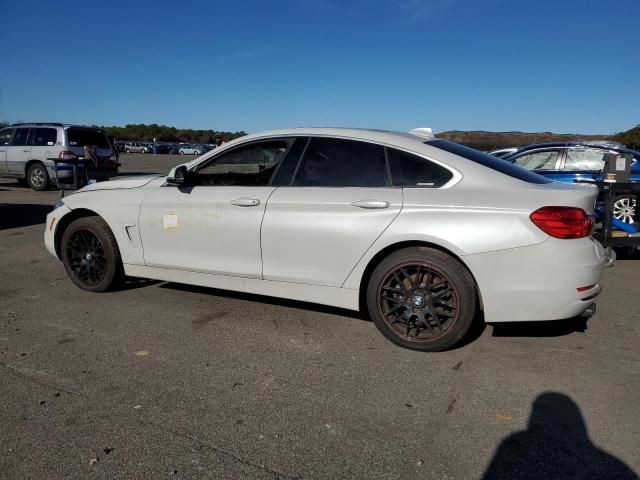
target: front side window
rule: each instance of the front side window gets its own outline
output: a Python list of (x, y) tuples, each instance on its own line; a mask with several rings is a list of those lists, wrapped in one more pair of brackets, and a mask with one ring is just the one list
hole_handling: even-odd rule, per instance
[(25, 146), (27, 145), (27, 141), (29, 130), (28, 128), (17, 128), (13, 137), (13, 139), (11, 145), (14, 146)]
[(559, 154), (559, 150), (550, 150), (548, 151), (542, 151), (525, 154), (516, 158), (514, 163), (528, 170), (555, 170)]
[(230, 151), (217, 156), (208, 163), (197, 169), (192, 178), (195, 185), (218, 186), (263, 186), (268, 185), (271, 178), (278, 165), (288, 152), (291, 141), (281, 140), (269, 140), (271, 141), (258, 142), (236, 148)]
[(35, 128), (32, 137), (32, 146), (50, 146), (54, 145), (57, 141), (57, 130), (53, 128)]
[(429, 188), (440, 187), (445, 184), (451, 179), (453, 175), (451, 171), (426, 159), (403, 151), (387, 148), (387, 152), (392, 181), (393, 186), (408, 187), (425, 187)]
[(12, 135), (14, 130), (15, 129), (8, 128), (10, 129), (5, 129), (1, 131), (0, 132), (0, 146), (6, 146), (10, 144)]
[(567, 151), (564, 168), (566, 170), (574, 170), (572, 171), (586, 170), (593, 171), (602, 170), (604, 166), (604, 156), (607, 152), (606, 151), (589, 149), (568, 149)]
[(315, 137), (310, 140), (298, 169), (293, 182), (293, 186), (349, 187), (379, 187), (388, 186), (389, 182), (385, 158), (384, 147), (375, 144), (352, 140), (329, 138)]

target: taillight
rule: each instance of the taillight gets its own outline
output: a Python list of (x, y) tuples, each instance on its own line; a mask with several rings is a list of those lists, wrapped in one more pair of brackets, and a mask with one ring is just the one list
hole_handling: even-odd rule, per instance
[(117, 158), (115, 154), (112, 154), (109, 158), (109, 162), (115, 164), (117, 162)]
[(71, 151), (61, 151), (59, 154), (59, 159), (64, 160), (70, 160), (77, 159), (77, 157), (75, 153)]
[(531, 221), (543, 231), (553, 237), (563, 239), (575, 239), (591, 236), (594, 223), (593, 218), (580, 208), (550, 206), (540, 208), (530, 215)]

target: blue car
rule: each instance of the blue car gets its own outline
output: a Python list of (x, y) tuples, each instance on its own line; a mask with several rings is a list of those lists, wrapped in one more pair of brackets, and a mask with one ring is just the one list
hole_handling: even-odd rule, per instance
[[(515, 164), (556, 181), (571, 182), (578, 180), (590, 181), (603, 179), (604, 156), (608, 153), (629, 153), (633, 155), (630, 182), (640, 182), (640, 152), (628, 149), (619, 143), (611, 142), (565, 142), (563, 143), (550, 143), (538, 144), (520, 147), (500, 157)], [(620, 196), (615, 199), (613, 216), (617, 219), (629, 223), (635, 222), (636, 197)]]

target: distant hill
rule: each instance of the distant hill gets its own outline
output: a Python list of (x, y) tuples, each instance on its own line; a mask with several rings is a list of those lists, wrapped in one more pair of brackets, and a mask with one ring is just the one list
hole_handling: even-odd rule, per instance
[(626, 131), (618, 133), (612, 137), (615, 140), (624, 144), (629, 148), (640, 151), (640, 124)]
[(486, 151), (495, 149), (528, 145), (537, 143), (554, 142), (562, 142), (580, 140), (606, 140), (613, 139), (613, 135), (591, 135), (569, 134), (559, 134), (548, 132), (542, 132), (532, 133), (512, 131), (508, 132), (466, 131), (446, 131), (435, 135), (439, 138), (446, 139), (458, 143), (480, 150)]

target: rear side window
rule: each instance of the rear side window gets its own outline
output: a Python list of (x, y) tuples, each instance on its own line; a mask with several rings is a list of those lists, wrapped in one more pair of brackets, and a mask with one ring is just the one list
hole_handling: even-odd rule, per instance
[(542, 176), (527, 170), (510, 162), (465, 146), (444, 140), (430, 140), (424, 143), (467, 159), (491, 169), (525, 182), (537, 184), (544, 184), (552, 181)]
[(100, 148), (109, 148), (110, 146), (106, 137), (101, 131), (87, 128), (67, 128), (67, 138), (69, 146), (79, 146), (83, 147), (88, 145)]
[(2, 146), (6, 146), (10, 144), (12, 135), (14, 130), (15, 129), (5, 129), (1, 131), (0, 132), (0, 145)]
[(564, 169), (578, 171), (583, 170), (594, 171), (603, 170), (605, 162), (603, 157), (607, 152), (601, 150), (587, 149), (589, 150), (567, 149)]
[(387, 148), (387, 152), (392, 182), (393, 186), (410, 187), (440, 187), (445, 184), (451, 179), (453, 175), (451, 171), (441, 166), (423, 158), (412, 154), (390, 148)]
[(384, 147), (370, 143), (343, 139), (315, 137), (311, 139), (296, 173), (293, 184), (295, 186), (348, 187), (379, 187), (388, 186), (389, 182), (386, 165)]
[(514, 164), (522, 167), (528, 170), (553, 170), (557, 169), (557, 163), (560, 153), (558, 150), (548, 150), (546, 151), (540, 151), (528, 153), (519, 156), (513, 160)]
[(54, 145), (57, 141), (57, 130), (53, 128), (35, 128), (32, 137), (32, 146), (50, 146)]
[(13, 139), (11, 145), (14, 146), (27, 146), (27, 141), (29, 129), (27, 128), (17, 128), (13, 137)]

